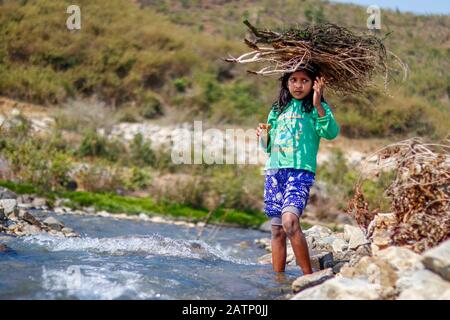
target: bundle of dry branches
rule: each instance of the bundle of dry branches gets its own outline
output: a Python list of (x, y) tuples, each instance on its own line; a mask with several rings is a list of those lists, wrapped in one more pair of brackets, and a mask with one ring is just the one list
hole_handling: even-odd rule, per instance
[(386, 245), (405, 246), (419, 253), (434, 246), (448, 238), (450, 233), (450, 140), (446, 140), (443, 144), (424, 143), (418, 137), (389, 145), (375, 153), (379, 160), (385, 160), (394, 161), (395, 167), (395, 179), (384, 193), (391, 199), (392, 214), (389, 221), (381, 218), (377, 211), (369, 211), (368, 206), (361, 191), (362, 178), (357, 184), (354, 197), (349, 201), (348, 212), (354, 217), (361, 228), (365, 231), (368, 238), (372, 240), (378, 234), (383, 234), (388, 236)]
[[(328, 87), (337, 93), (345, 94), (362, 92), (365, 87), (372, 83), (373, 76), (377, 73), (383, 73), (385, 77), (385, 85), (387, 85), (388, 66), (387, 61), (387, 51), (381, 40), (373, 35), (356, 35), (346, 28), (330, 23), (292, 27), (286, 31), (281, 33), (269, 30), (258, 30), (246, 20), (244, 22), (257, 39), (253, 41), (244, 38), (245, 42), (253, 51), (244, 54), (237, 58), (231, 57), (224, 60), (228, 62), (243, 63), (263, 63), (268, 65), (257, 71), (247, 71), (251, 73), (263, 75), (281, 74), (297, 71), (300, 67), (317, 70), (327, 79)], [(407, 67), (398, 59), (406, 75)], [(262, 44), (270, 46), (257, 46)]]

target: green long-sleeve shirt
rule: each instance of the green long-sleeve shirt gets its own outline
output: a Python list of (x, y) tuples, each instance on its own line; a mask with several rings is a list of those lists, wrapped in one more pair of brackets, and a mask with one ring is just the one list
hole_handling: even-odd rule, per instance
[(319, 147), (321, 137), (330, 140), (334, 139), (339, 133), (340, 129), (329, 106), (324, 102), (321, 103), (326, 113), (323, 117), (319, 117), (316, 107), (309, 113), (302, 112), (301, 107), (303, 100), (292, 99), (282, 113), (278, 115), (276, 111), (272, 109), (268, 117), (267, 123), (271, 125), (269, 133), (269, 140), (265, 151), (270, 154), (269, 158), (266, 163), (265, 169), (290, 168), (304, 169), (316, 173), (317, 154)]

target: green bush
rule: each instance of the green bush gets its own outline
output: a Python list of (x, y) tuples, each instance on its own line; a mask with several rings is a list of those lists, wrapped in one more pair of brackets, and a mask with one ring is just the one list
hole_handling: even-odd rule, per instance
[(150, 94), (146, 94), (141, 103), (140, 111), (140, 115), (146, 119), (152, 119), (158, 116), (164, 115), (163, 114), (163, 112), (162, 107), (160, 102), (154, 95)]
[(61, 146), (54, 136), (38, 136), (32, 139), (29, 138), (31, 133), (28, 121), (23, 116), (18, 116), (8, 122), (8, 128), (2, 128), (2, 135), (0, 142), (2, 157), (7, 161), (9, 169), (14, 179), (50, 190), (55, 190), (62, 189), (70, 179), (68, 173), (71, 167), (71, 162), (70, 157)]
[(84, 135), (76, 153), (80, 157), (99, 157), (104, 158), (111, 161), (116, 161), (120, 158), (125, 154), (126, 154), (124, 145), (119, 141), (109, 141), (108, 139), (94, 131), (86, 131)]
[(142, 134), (138, 133), (135, 136), (130, 146), (130, 157), (134, 165), (139, 166), (149, 165), (150, 166), (155, 166), (157, 159), (155, 153), (151, 147), (151, 141), (144, 141)]

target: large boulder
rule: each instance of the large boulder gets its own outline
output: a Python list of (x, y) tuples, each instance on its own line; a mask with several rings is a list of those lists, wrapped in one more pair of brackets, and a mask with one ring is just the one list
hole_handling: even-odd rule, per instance
[(3, 211), (5, 215), (9, 215), (11, 213), (15, 211), (13, 210), (17, 207), (17, 203), (16, 199), (0, 199), (0, 209), (3, 209)]
[(450, 283), (442, 279), (439, 275), (427, 270), (420, 270), (409, 272), (403, 275), (396, 283), (397, 287), (401, 292), (398, 298), (400, 300), (450, 300)]
[(340, 275), (347, 278), (356, 279), (361, 279), (377, 285), (377, 289), (380, 295), (384, 298), (392, 298), (396, 293), (395, 285), (398, 278), (396, 271), (388, 262), (376, 257), (365, 256), (358, 261), (355, 266), (351, 267), (347, 266), (342, 267)]
[(13, 192), (6, 188), (2, 187), (0, 187), (0, 200), (5, 199), (16, 199), (17, 197), (17, 195)]
[(18, 218), (29, 223), (38, 227), (42, 226), (41, 225), (40, 221), (35, 218), (32, 214), (25, 210), (24, 209), (20, 209), (19, 211)]
[(57, 231), (61, 231), (64, 227), (64, 224), (55, 218), (53, 217), (47, 217), (43, 222), (44, 224), (48, 226), (52, 229)]
[(422, 258), (421, 256), (413, 251), (403, 247), (397, 247), (393, 246), (379, 251), (374, 254), (374, 255), (387, 262), (394, 267), (397, 272), (403, 272), (413, 270), (419, 270), (423, 269)]
[(448, 281), (450, 281), (450, 240), (447, 240), (439, 245), (423, 253), (423, 258), (422, 262), (426, 268), (438, 274), (442, 277)]
[(292, 285), (292, 289), (294, 293), (297, 293), (308, 288), (318, 285), (330, 279), (334, 276), (333, 272), (331, 268), (330, 268), (323, 270), (307, 275), (302, 276), (298, 278), (294, 281)]
[(373, 284), (366, 280), (360, 279), (338, 278), (337, 277), (327, 281), (322, 284), (302, 291), (290, 299), (293, 300), (374, 300), (380, 298), (379, 289), (378, 291), (379, 285)]

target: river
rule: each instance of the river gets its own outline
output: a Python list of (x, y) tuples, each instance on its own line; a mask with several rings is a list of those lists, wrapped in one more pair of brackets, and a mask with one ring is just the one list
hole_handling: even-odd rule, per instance
[[(256, 259), (267, 252), (253, 243), (255, 239), (270, 237), (269, 233), (251, 229), (207, 227), (197, 241), (198, 229), (170, 224), (128, 220), (95, 216), (55, 215), (51, 214), (80, 234), (80, 238), (64, 238), (41, 234), (24, 237), (1, 237), (0, 241), (11, 249), (5, 253), (0, 253), (0, 299), (161, 299), (165, 300), (184, 299), (215, 299), (219, 300), (246, 299), (277, 299), (289, 291), (290, 285), (300, 274), (300, 268), (288, 265), (285, 274), (275, 274), (270, 265), (260, 265)], [(36, 211), (32, 214), (45, 214)]]

